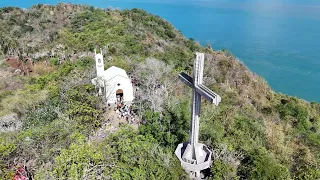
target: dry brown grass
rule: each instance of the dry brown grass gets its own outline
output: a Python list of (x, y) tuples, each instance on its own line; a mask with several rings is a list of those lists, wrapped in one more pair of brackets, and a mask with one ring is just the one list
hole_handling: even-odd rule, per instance
[(2, 116), (11, 113), (23, 114), (25, 113), (27, 109), (40, 103), (41, 102), (45, 101), (47, 98), (47, 91), (40, 91), (36, 93), (32, 93), (28, 91), (23, 90), (19, 90), (14, 93), (14, 95), (6, 97), (0, 102), (0, 107), (4, 107), (0, 110), (0, 116)]
[(273, 120), (280, 118), (275, 115), (270, 117), (271, 118), (266, 120), (266, 133), (267, 137), (268, 149), (275, 154), (278, 158), (288, 162), (290, 161), (290, 158), (293, 153), (294, 149), (294, 141), (286, 138), (288, 133), (290, 133), (290, 132), (292, 128), (289, 124), (277, 123), (276, 124), (277, 120)]
[(50, 65), (45, 63), (46, 62), (38, 62), (40, 63), (35, 63), (33, 69), (34, 74), (41, 75), (48, 73), (51, 73), (57, 70), (57, 67), (53, 66)]
[(249, 71), (247, 67), (244, 64), (228, 53), (226, 52), (216, 51), (218, 52), (207, 53), (205, 63), (205, 76), (209, 77), (205, 79), (205, 83), (210, 86), (212, 84), (217, 84), (224, 92), (231, 91), (235, 91), (238, 96), (237, 98), (239, 101), (240, 105), (252, 105), (258, 109), (270, 106), (270, 100), (274, 93), (268, 85), (264, 79)]
[(0, 91), (4, 90), (5, 91), (10, 91), (19, 89), (23, 87), (24, 85), (23, 81), (23, 77), (18, 76), (11, 72), (13, 69), (5, 67), (0, 67)]

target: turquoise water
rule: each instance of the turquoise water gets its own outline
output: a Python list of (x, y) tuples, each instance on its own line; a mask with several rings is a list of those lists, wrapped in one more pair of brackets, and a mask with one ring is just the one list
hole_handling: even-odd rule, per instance
[[(301, 0), (233, 0), (205, 0), (199, 1), (183, 0), (167, 1), (145, 0), (131, 1), (120, 0), (114, 1), (82, 0), (74, 1), (70, 0), (65, 2), (92, 4), (91, 5), (105, 8), (109, 6), (122, 8), (131, 8), (135, 7), (142, 8), (154, 14), (161, 16), (170, 22), (187, 37), (192, 37), (204, 45), (211, 44), (214, 49), (228, 49), (254, 72), (266, 79), (266, 80), (276, 92), (292, 95), (311, 101), (316, 101), (320, 102), (320, 88), (320, 1), (312, 0), (301, 1)], [(18, 0), (0, 2), (0, 6), (9, 5), (20, 5)], [(21, 5), (23, 7), (28, 7), (35, 2), (29, 1)], [(54, 1), (42, 1), (42, 3), (57, 3)]]

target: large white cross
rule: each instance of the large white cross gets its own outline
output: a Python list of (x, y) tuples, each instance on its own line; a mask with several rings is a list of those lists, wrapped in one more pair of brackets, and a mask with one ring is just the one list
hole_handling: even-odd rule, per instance
[(181, 144), (177, 147), (176, 154), (181, 162), (182, 166), (186, 169), (197, 174), (202, 170), (208, 168), (210, 164), (211, 152), (205, 145), (198, 143), (199, 135), (199, 126), (201, 103), (201, 97), (203, 97), (207, 100), (217, 106), (221, 102), (221, 98), (219, 95), (212, 91), (203, 84), (204, 53), (196, 53), (194, 61), (194, 67), (193, 78), (184, 73), (179, 74), (179, 79), (183, 81), (187, 85), (193, 89), (192, 101), (191, 114), (190, 141), (189, 143)]

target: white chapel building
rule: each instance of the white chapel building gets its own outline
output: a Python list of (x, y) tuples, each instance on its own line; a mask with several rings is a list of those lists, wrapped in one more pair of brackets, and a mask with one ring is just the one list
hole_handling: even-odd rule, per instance
[(127, 103), (131, 104), (134, 98), (133, 91), (133, 87), (131, 81), (126, 72), (126, 71), (120, 68), (113, 66), (112, 66), (106, 70), (104, 70), (104, 66), (103, 55), (101, 54), (95, 54), (97, 77), (93, 79), (92, 78), (92, 82), (95, 86), (99, 88), (99, 94), (101, 94), (105, 95), (107, 102), (107, 103), (112, 105), (119, 102), (120, 101)]

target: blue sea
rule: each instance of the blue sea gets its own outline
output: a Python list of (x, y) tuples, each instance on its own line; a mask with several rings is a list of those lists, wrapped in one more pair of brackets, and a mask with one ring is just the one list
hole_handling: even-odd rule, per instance
[(54, 0), (40, 1), (1, 0), (0, 6), (16, 6), (27, 8), (36, 3), (56, 4), (58, 2), (70, 2), (78, 4), (89, 4), (97, 7), (106, 8), (110, 6), (122, 9), (127, 8), (142, 8), (149, 12), (160, 16), (169, 21), (188, 38), (193, 38), (198, 41), (203, 45), (210, 44), (213, 49), (227, 49), (242, 61), (252, 71), (266, 79), (266, 80), (276, 92), (296, 96), (309, 101), (315, 101), (320, 102), (320, 58), (320, 0), (223, 0), (139, 0), (135, 1), (131, 0), (107, 0), (103, 1), (99, 0), (76, 0), (58, 1)]

